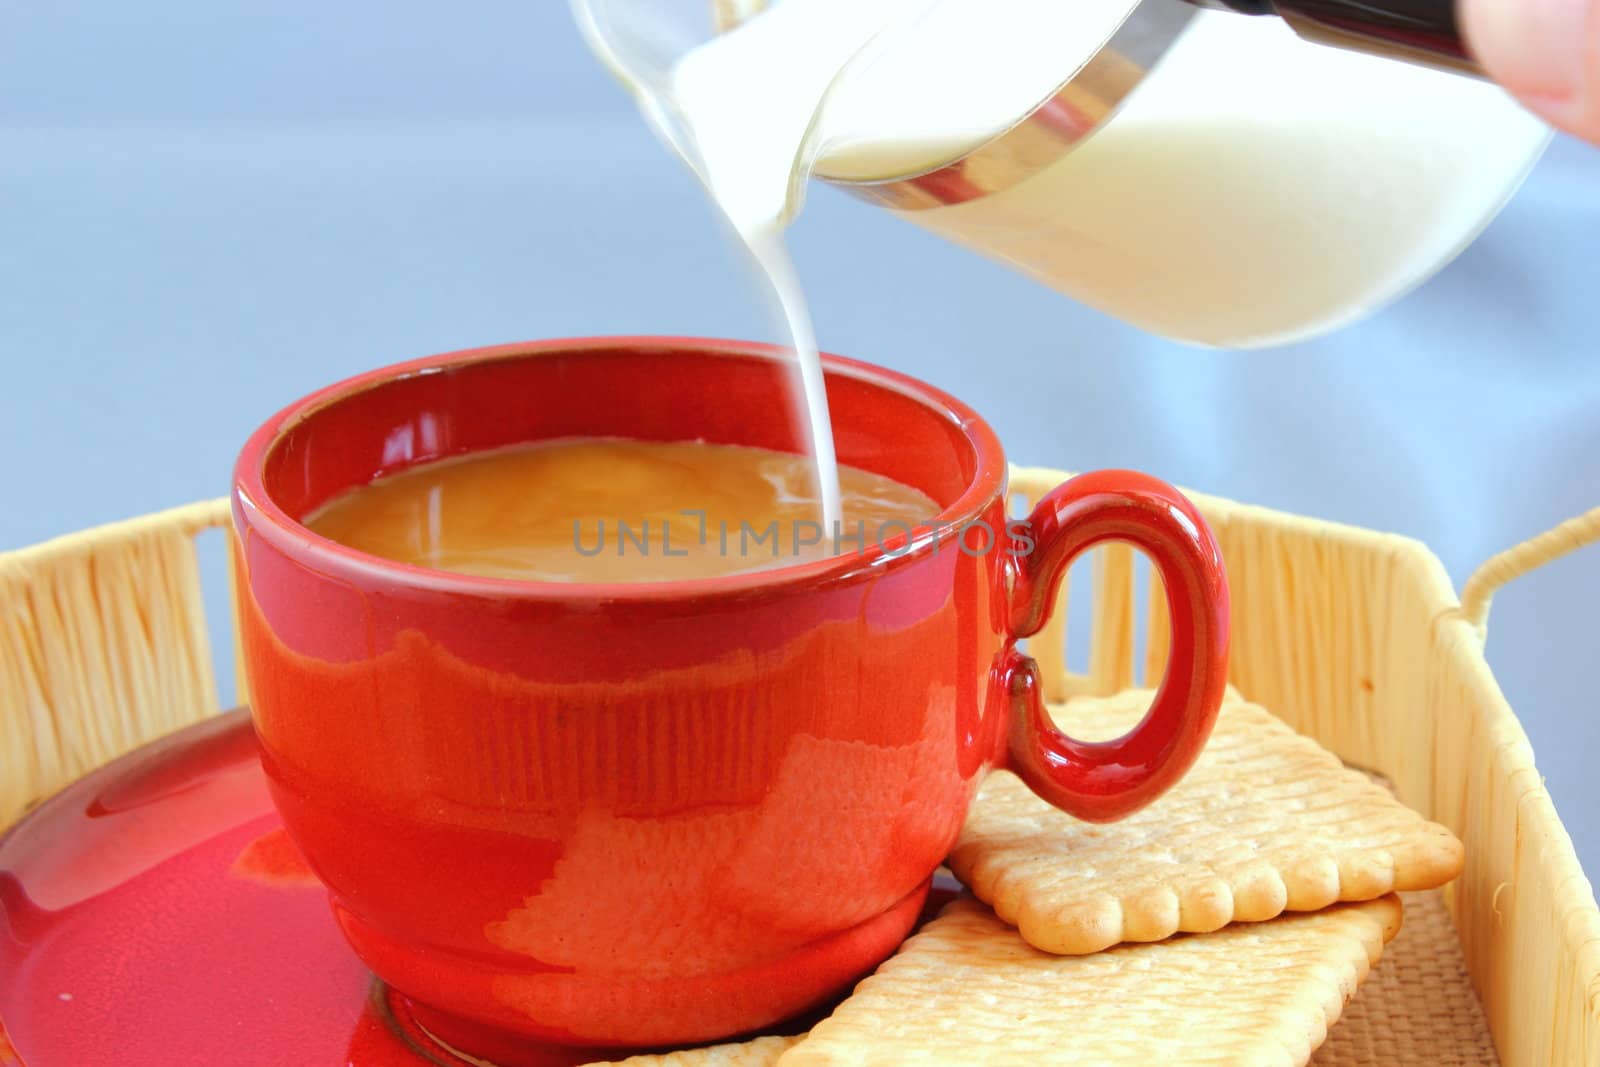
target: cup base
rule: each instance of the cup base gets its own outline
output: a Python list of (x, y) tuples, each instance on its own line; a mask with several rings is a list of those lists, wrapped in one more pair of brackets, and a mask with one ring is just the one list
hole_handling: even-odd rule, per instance
[[(525, 1038), (435, 1012), (411, 1000), (380, 981), (376, 996), (390, 1028), (409, 1047), (440, 1067), (568, 1067), (593, 1062), (599, 1049), (530, 1044)], [(454, 1041), (469, 1043), (476, 1052), (468, 1053), (440, 1034), (438, 1030), (448, 1033)]]

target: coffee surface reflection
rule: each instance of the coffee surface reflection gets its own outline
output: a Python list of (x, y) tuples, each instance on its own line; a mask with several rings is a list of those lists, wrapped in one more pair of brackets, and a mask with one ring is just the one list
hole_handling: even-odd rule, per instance
[(304, 520), (313, 531), (360, 551), (431, 569), (489, 577), (544, 581), (621, 582), (681, 580), (747, 572), (871, 548), (925, 528), (940, 508), (915, 488), (857, 468), (840, 468), (844, 520), (838, 530), (825, 529), (820, 519), (811, 460), (805, 456), (753, 448), (695, 442), (653, 442), (617, 439), (575, 439), (532, 444), (422, 464), (339, 495)]

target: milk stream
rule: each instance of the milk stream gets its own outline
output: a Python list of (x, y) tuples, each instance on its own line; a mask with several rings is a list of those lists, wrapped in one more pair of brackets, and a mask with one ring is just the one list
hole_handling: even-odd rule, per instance
[(681, 57), (663, 75), (655, 59), (669, 49), (658, 40), (660, 12), (649, 7), (653, 0), (571, 0), (579, 25), (603, 59), (629, 85), (648, 124), (695, 172), (763, 274), (778, 304), (795, 354), (797, 411), (815, 467), (816, 492), (825, 529), (836, 529), (842, 518), (838, 469), (818, 344), (802, 287), (785, 240), (785, 229), (798, 211), (817, 151), (816, 121), (830, 86), (898, 12), (929, 7), (934, 0), (806, 0), (802, 3), (782, 3)]
[(741, 235), (777, 294), (796, 357), (799, 389), (796, 398), (799, 416), (808, 433), (807, 446), (813, 459), (817, 494), (824, 529), (838, 531), (843, 520), (839, 473), (819, 348), (803, 292), (780, 226), (775, 224)]
[(1134, 0), (779, 0), (735, 28), (684, 53), (663, 72), (658, 57), (671, 50), (659, 40), (662, 10), (650, 0), (571, 0), (576, 18), (598, 54), (631, 86), (643, 114), (660, 138), (691, 166), (763, 272), (778, 300), (795, 351), (802, 416), (815, 464), (823, 521), (830, 529), (840, 516), (837, 466), (817, 341), (797, 274), (784, 242), (784, 229), (799, 211), (806, 179), (826, 159), (858, 176), (905, 174), (954, 157), (1004, 129), (1045, 97), (1118, 26)]
[[(659, 70), (659, 57), (671, 49), (664, 41), (652, 0), (572, 0), (573, 12), (593, 47), (634, 93), (642, 114), (655, 133), (697, 173), (712, 199), (764, 275), (778, 304), (795, 354), (797, 410), (815, 468), (816, 493), (824, 526), (832, 531), (842, 519), (838, 470), (819, 349), (800, 283), (784, 238), (785, 226), (796, 211), (808, 169), (801, 150), (828, 85), (850, 54), (785, 47), (783, 18), (763, 13), (729, 34), (678, 58), (668, 71)], [(748, 70), (742, 57), (754, 51), (772, 60), (756, 70)], [(838, 0), (807, 0), (843, 12), (849, 5)]]
[(805, 0), (781, 3), (681, 57), (671, 71), (669, 87), (645, 107), (646, 116), (674, 115), (690, 143), (678, 146), (694, 166), (711, 195), (763, 271), (776, 296), (796, 355), (802, 424), (807, 426), (824, 526), (833, 530), (840, 517), (838, 470), (818, 344), (800, 280), (787, 247), (784, 231), (800, 209), (807, 180), (830, 134), (820, 123), (830, 90), (858, 60), (875, 58), (874, 46), (887, 29), (909, 27), (938, 0)]

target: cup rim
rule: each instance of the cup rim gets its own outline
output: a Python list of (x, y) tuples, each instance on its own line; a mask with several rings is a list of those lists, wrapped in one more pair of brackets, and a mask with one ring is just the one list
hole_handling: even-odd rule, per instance
[(964, 491), (928, 523), (931, 528), (892, 552), (882, 544), (829, 557), (733, 574), (677, 580), (622, 582), (554, 582), (482, 576), (431, 569), (364, 552), (320, 535), (286, 512), (266, 489), (264, 475), (267, 458), (286, 435), (322, 410), (352, 396), (406, 379), (486, 362), (592, 351), (658, 350), (785, 360), (792, 358), (790, 348), (760, 342), (681, 336), (620, 335), (529, 341), (451, 351), (383, 366), (330, 384), (287, 405), (261, 424), (248, 438), (235, 463), (231, 501), (236, 536), (260, 535), (290, 557), (312, 556), (332, 570), (430, 592), (492, 599), (557, 602), (668, 602), (695, 598), (736, 595), (842, 581), (906, 564), (962, 535), (966, 522), (976, 519), (1007, 486), (1008, 468), (999, 439), (988, 423), (963, 401), (908, 375), (832, 353), (821, 354), (825, 373), (842, 375), (902, 394), (954, 424), (975, 450), (976, 467)]

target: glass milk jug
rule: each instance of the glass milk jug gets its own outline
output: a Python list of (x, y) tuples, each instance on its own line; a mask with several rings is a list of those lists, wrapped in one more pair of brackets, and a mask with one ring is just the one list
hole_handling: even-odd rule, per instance
[[(1126, 18), (1090, 60), (1063, 74), (1057, 90), (1002, 132), (952, 158), (907, 158), (885, 173), (885, 153), (849, 145), (823, 146), (812, 172), (914, 223), (1151, 333), (1206, 346), (1257, 347), (1308, 339), (1363, 316), (1420, 284), (1459, 253), (1497, 215), (1547, 145), (1550, 131), (1497, 87), (1473, 75), (1454, 23), (1450, 0), (1278, 0), (1130, 1)], [(995, 24), (991, 40), (970, 40), (968, 62), (949, 68), (977, 77), (1027, 26)], [(829, 95), (886, 91), (869, 65), (836, 83)], [(915, 86), (906, 86), (905, 107), (915, 108)]]

